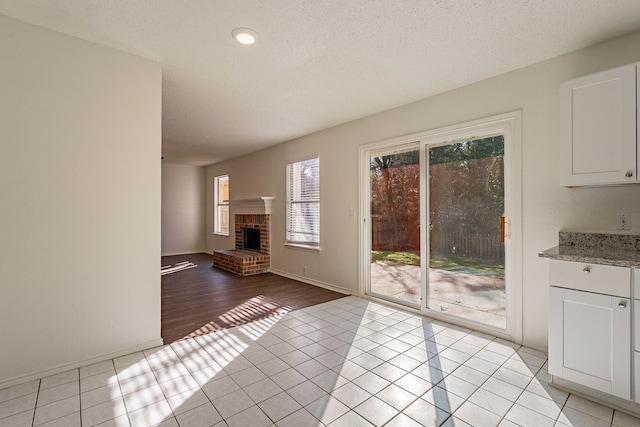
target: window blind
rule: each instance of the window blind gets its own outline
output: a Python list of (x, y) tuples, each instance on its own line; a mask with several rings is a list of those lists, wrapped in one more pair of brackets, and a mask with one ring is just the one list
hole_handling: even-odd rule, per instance
[(219, 176), (214, 178), (214, 202), (216, 210), (214, 217), (214, 233), (229, 235), (229, 176), (227, 175)]
[(287, 241), (291, 243), (300, 243), (310, 245), (319, 245), (320, 237), (320, 194), (319, 157), (308, 160), (287, 164)]

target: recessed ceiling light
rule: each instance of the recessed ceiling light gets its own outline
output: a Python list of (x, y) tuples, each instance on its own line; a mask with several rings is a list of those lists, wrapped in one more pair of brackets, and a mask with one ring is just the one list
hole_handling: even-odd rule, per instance
[(236, 28), (231, 33), (233, 38), (239, 43), (246, 45), (252, 45), (256, 42), (257, 38), (257, 33), (251, 29), (245, 28)]

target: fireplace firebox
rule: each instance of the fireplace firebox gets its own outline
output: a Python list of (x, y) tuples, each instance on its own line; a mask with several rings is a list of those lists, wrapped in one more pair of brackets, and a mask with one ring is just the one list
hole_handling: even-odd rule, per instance
[(243, 227), (243, 249), (246, 250), (260, 252), (261, 247), (260, 234), (260, 228)]

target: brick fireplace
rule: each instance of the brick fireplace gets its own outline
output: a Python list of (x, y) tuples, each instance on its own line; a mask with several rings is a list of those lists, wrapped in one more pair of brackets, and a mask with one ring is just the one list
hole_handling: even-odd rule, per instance
[[(268, 272), (270, 267), (270, 214), (235, 214), (235, 249), (227, 250), (215, 250), (213, 254), (213, 262), (214, 266), (243, 276), (253, 275)], [(248, 243), (250, 247), (245, 247)], [(259, 232), (259, 239), (257, 236)]]

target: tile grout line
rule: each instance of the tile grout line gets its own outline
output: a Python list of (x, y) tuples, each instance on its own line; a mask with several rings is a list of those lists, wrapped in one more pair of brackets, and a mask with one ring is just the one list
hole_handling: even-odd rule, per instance
[[(83, 408), (82, 405), (82, 397), (81, 382), (81, 378), (80, 369), (78, 369), (78, 389), (79, 409), (79, 413), (80, 427), (84, 427), (81, 425), (83, 424), (82, 417)], [(114, 365), (113, 360), (112, 358), (111, 361), (112, 365)], [(115, 370), (115, 365), (114, 367), (114, 372)], [(117, 376), (117, 371), (116, 374)]]
[[(226, 422), (220, 413), (220, 412), (211, 399), (203, 390), (202, 392), (202, 386), (199, 382), (194, 379), (194, 381), (198, 384), (198, 388), (204, 395), (223, 421)], [(208, 351), (196, 340), (194, 341), (198, 346), (201, 349), (208, 355), (208, 357), (212, 357)], [(227, 372), (227, 376), (229, 376), (230, 380), (234, 382), (241, 390), (244, 388), (239, 385), (234, 380)], [(179, 358), (182, 364), (182, 357), (176, 352), (177, 357)], [(191, 370), (187, 369), (189, 375), (193, 378)], [(200, 405), (192, 410), (200, 407), (206, 405), (206, 403)], [(175, 413), (174, 414), (177, 423), (180, 424)], [(224, 367), (220, 366), (222, 371), (224, 370)]]
[[(404, 410), (418, 401), (427, 393), (435, 388), (439, 384), (448, 376), (452, 374), (450, 372), (435, 384), (429, 381), (431, 387), (426, 391), (419, 396), (413, 395), (416, 396), (409, 404), (405, 405), (402, 410), (397, 410), (398, 414), (402, 413)], [(395, 337), (388, 335), (384, 332), (387, 328), (392, 327), (405, 320), (396, 321), (390, 325), (387, 325), (383, 322), (379, 321), (384, 318), (390, 318), (388, 317), (394, 314), (390, 315), (386, 315), (375, 319), (369, 319), (372, 321), (367, 323), (368, 324), (375, 322), (381, 323), (386, 325), (386, 328), (384, 328), (379, 331), (375, 331), (374, 333), (378, 333), (378, 332), (391, 338), (391, 340), (398, 339), (400, 337)], [(428, 338), (435, 337), (436, 334), (443, 331), (439, 331), (433, 334), (428, 337), (418, 337), (423, 340), (414, 345), (402, 340), (399, 341), (405, 342), (409, 345), (411, 345), (410, 350), (418, 346), (422, 343), (426, 343), (428, 340)], [(385, 347), (385, 343), (381, 344), (374, 341), (377, 345), (369, 350), (364, 352), (363, 354), (368, 354), (373, 350), (380, 347)], [(406, 356), (418, 362), (422, 365), (428, 361), (433, 359), (437, 356), (435, 354), (432, 356), (427, 358), (427, 361), (423, 362), (414, 358), (410, 356)], [(408, 331), (403, 334), (399, 336), (407, 334), (415, 335), (411, 333), (418, 329), (422, 327), (421, 326), (417, 326)], [(390, 384), (386, 386), (383, 390), (396, 383), (397, 379), (396, 381), (390, 381)], [(453, 416), (450, 412), (443, 422), (445, 422)], [(405, 373), (397, 380), (406, 376), (412, 372), (405, 371)], [(391, 422), (398, 415), (396, 415), (386, 422), (385, 425)], [(406, 416), (411, 419), (417, 422), (421, 421), (415, 419), (408, 415)], [(402, 389), (412, 394), (414, 394), (407, 390), (402, 387), (398, 386)], [(403, 354), (406, 352), (398, 352), (398, 356)], [(366, 371), (371, 373), (377, 375), (371, 370)], [(387, 359), (382, 363), (390, 363)], [(368, 339), (368, 335), (361, 338)], [(437, 345), (436, 341), (432, 341), (433, 343)], [(400, 369), (404, 370), (403, 368), (397, 367)], [(450, 346), (445, 346), (446, 349)], [(376, 397), (373, 394), (372, 397)], [(395, 365), (392, 363), (393, 366), (397, 366)], [(356, 379), (362, 376), (357, 377)], [(356, 386), (358, 385), (354, 383)], [(434, 407), (438, 407), (434, 405)], [(366, 328), (366, 323), (365, 326)], [(354, 342), (350, 343), (351, 344)], [(352, 382), (354, 381), (349, 381)]]
[[(177, 418), (177, 416), (169, 403), (169, 398), (166, 394), (164, 390), (160, 385), (161, 383), (153, 367), (149, 361), (149, 359), (146, 354), (145, 355), (143, 351), (143, 356), (146, 362), (150, 366), (151, 372), (155, 379), (167, 405), (168, 405), (172, 415), (178, 425), (179, 425)], [(172, 352), (174, 352), (182, 364), (180, 357), (173, 349), (170, 344), (161, 346), (166, 348), (166, 347), (170, 348)], [(193, 379), (190, 371), (189, 376)], [(129, 421), (131, 425), (131, 420), (129, 416)], [(162, 422), (166, 421), (168, 419), (164, 419)], [(126, 401), (125, 403), (125, 409), (126, 407)], [(150, 406), (152, 403), (146, 406)], [(127, 409), (127, 415), (129, 412)], [(143, 409), (142, 407), (138, 409)], [(173, 380), (171, 379), (166, 381)], [(153, 402), (156, 403), (158, 402)]]
[[(456, 413), (464, 404), (468, 402), (475, 405), (474, 403), (469, 400), (477, 391), (481, 389), (484, 384), (490, 379), (494, 377), (493, 376), (499, 369), (503, 367), (506, 362), (512, 357), (510, 356), (503, 362), (499, 365), (496, 365), (499, 367), (490, 375), (488, 375), (488, 378), (483, 381), (480, 385), (476, 386), (476, 390), (468, 397), (464, 399), (464, 403), (454, 410), (450, 415), (441, 425), (445, 423), (450, 419), (454, 418)], [(482, 347), (474, 354), (469, 357), (465, 362), (461, 364), (438, 383), (444, 382), (446, 378), (454, 374), (454, 372), (462, 366), (464, 366), (467, 361), (472, 357), (476, 356), (480, 351), (484, 350), (487, 346), (493, 342), (495, 342), (496, 338), (493, 338), (490, 342), (486, 344)], [(500, 419), (500, 423), (505, 420), (505, 418), (508, 413), (513, 407), (518, 398), (519, 398), (526, 388), (525, 388), (512, 403), (506, 413)], [(432, 357), (443, 357), (447, 359), (446, 357), (440, 355), (440, 351)], [(514, 349), (514, 355), (519, 349), (523, 346), (519, 346), (518, 349)], [(464, 338), (464, 336), (453, 343), (452, 345)], [(492, 414), (498, 415), (488, 410), (487, 411)], [(445, 392), (449, 393), (446, 388), (444, 388)], [(451, 348), (451, 345), (446, 347), (447, 348)], [(486, 391), (493, 394), (490, 390)], [(479, 358), (483, 361), (485, 359)], [(469, 335), (469, 332), (465, 337)], [(474, 368), (469, 367), (473, 370)], [(492, 351), (487, 349), (487, 351)], [(438, 386), (436, 384), (434, 387)], [(452, 391), (451, 393), (455, 395)], [(493, 363), (488, 361), (486, 362)], [(439, 333), (443, 331), (439, 331)], [(474, 332), (474, 330), (471, 331)], [(494, 353), (496, 352), (491, 352)], [(507, 369), (509, 368), (504, 368)], [(463, 380), (465, 379), (460, 379)]]
[(612, 411), (611, 418), (610, 426), (613, 427), (613, 424), (615, 417), (616, 410), (615, 409)]
[[(277, 422), (282, 420), (295, 413), (301, 409), (306, 411), (308, 413), (315, 419), (319, 422), (322, 422), (316, 418), (315, 415), (311, 414), (306, 408), (306, 407), (299, 403), (288, 391), (297, 386), (297, 385), (293, 386), (288, 389), (285, 389), (281, 387), (276, 383), (277, 386), (282, 389), (282, 393), (286, 394), (289, 397), (294, 400), (297, 404), (301, 406), (301, 408), (291, 413), (286, 415), (280, 419), (279, 420), (275, 420), (270, 416), (260, 407), (258, 402), (255, 402), (255, 400), (249, 396), (255, 404), (265, 415), (274, 425), (277, 425)], [(287, 369), (293, 369), (297, 372), (301, 374), (305, 379), (305, 381), (308, 381), (314, 384), (315, 384), (312, 380), (296, 369), (296, 368), (285, 361), (282, 361), (290, 367)], [(284, 326), (289, 330), (298, 333), (300, 337), (304, 337), (306, 335), (304, 334), (299, 333), (294, 329), (286, 325), (282, 325)], [(269, 351), (267, 347), (262, 347), (267, 351), (268, 351), (276, 357), (273, 358), (277, 358), (281, 360), (280, 357)], [(291, 351), (284, 354), (283, 355), (291, 353), (294, 351), (298, 350), (302, 351), (298, 348), (296, 347)], [(263, 402), (270, 399), (271, 398), (276, 396), (281, 393), (279, 393), (264, 400), (263, 401)], [(254, 363), (253, 367), (254, 366), (261, 372), (266, 375), (264, 372), (262, 372)], [(309, 322), (304, 322), (300, 321), (305, 325), (309, 325)], [(312, 357), (308, 360), (316, 360), (316, 357)], [(322, 398), (322, 397), (314, 401), (310, 403), (312, 403)], [(293, 316), (293, 315), (291, 316), (295, 319), (300, 320)], [(319, 342), (314, 340), (313, 343), (317, 343)], [(333, 369), (331, 369), (327, 368), (328, 371)], [(317, 317), (318, 316), (311, 315), (317, 318)], [(320, 329), (316, 328), (314, 329), (318, 330)], [(330, 348), (329, 351), (333, 351)], [(268, 379), (271, 376), (267, 376)], [(327, 393), (325, 394), (329, 395), (331, 394)], [(317, 361), (315, 361), (319, 363), (321, 362)], [(312, 345), (314, 344), (310, 344), (308, 345)], [(302, 362), (305, 363), (307, 362)]]
[[(483, 381), (480, 385), (476, 386), (476, 390), (469, 397), (465, 399), (464, 403), (470, 402), (469, 403), (474, 404), (474, 403), (469, 401), (471, 397), (480, 390), (485, 383), (490, 380), (493, 376), (499, 369), (503, 368), (515, 373), (520, 373), (513, 370), (506, 366), (504, 366), (508, 361), (512, 359), (515, 354), (518, 354), (518, 351), (522, 350), (525, 347), (522, 345), (518, 345), (518, 347), (516, 348), (509, 346), (515, 350), (505, 361), (498, 365), (498, 368), (490, 375), (489, 375), (487, 379)], [(535, 373), (532, 372), (532, 378), (528, 381), (526, 386), (521, 389), (522, 390), (518, 395), (511, 403), (508, 410), (506, 411), (504, 415), (500, 417), (500, 422), (506, 421), (512, 421), (506, 418), (508, 414), (513, 408), (517, 404), (517, 400), (521, 397), (538, 374), (543, 368), (544, 364), (538, 368), (534, 365), (530, 365), (523, 361), (523, 363), (529, 367), (535, 367), (536, 369)], [(485, 349), (493, 353), (490, 349), (486, 349), (486, 347), (497, 340), (499, 338), (494, 338), (484, 346), (480, 348), (480, 350), (472, 355), (463, 363), (462, 363), (447, 376), (452, 376), (459, 367), (464, 366), (467, 361), (472, 357), (476, 356), (481, 350)], [(464, 405), (460, 405), (451, 415), (451, 417), (454, 417), (455, 413)], [(499, 380), (516, 387), (521, 388), (506, 381), (498, 379)], [(530, 408), (531, 411), (541, 415), (546, 416), (546, 415), (540, 413)], [(554, 419), (546, 417), (556, 422), (559, 416)], [(458, 342), (460, 341), (465, 337), (462, 337), (455, 342)], [(491, 414), (498, 415), (491, 411), (487, 410)], [(494, 394), (492, 391), (484, 389), (488, 392)], [(441, 381), (441, 383), (445, 381), (446, 377)], [(470, 333), (464, 336), (466, 337), (472, 333)], [(450, 348), (454, 343), (446, 348)], [(472, 330), (473, 333), (478, 331)], [(469, 367), (471, 370), (475, 368)], [(439, 356), (446, 358), (445, 356)], [(475, 386), (475, 384), (469, 383), (471, 384)], [(548, 358), (545, 362), (547, 363)], [(485, 359), (480, 358), (483, 360)], [(500, 353), (495, 353), (498, 354)]]
[(31, 425), (34, 427), (35, 423), (35, 419), (37, 407), (38, 400), (40, 396), (40, 391), (42, 379), (38, 379), (38, 388), (36, 392), (36, 399), (33, 412), (32, 421)]
[(561, 407), (560, 412), (556, 418), (555, 420), (556, 424), (559, 422), (560, 416), (561, 416), (563, 412), (562, 412), (566, 407), (568, 401), (571, 395), (571, 393), (568, 393), (567, 397), (565, 398), (562, 406)]
[[(398, 320), (394, 319), (392, 320), (396, 321), (391, 324), (387, 324), (379, 321), (384, 318), (389, 318), (389, 316), (393, 315), (392, 313), (391, 315), (387, 315), (377, 319), (378, 323), (381, 323), (387, 326), (386, 327), (376, 332), (378, 332), (391, 338), (391, 340), (399, 338), (386, 334), (384, 331), (388, 328), (394, 327), (394, 325), (398, 325), (397, 324), (402, 322), (404, 320)], [(460, 363), (458, 367), (448, 374), (435, 384), (431, 383), (431, 386), (423, 395), (434, 389), (436, 387), (441, 383), (445, 381), (445, 379), (453, 374), (459, 367), (464, 365), (464, 363)], [(405, 409), (414, 403), (418, 400), (422, 398), (422, 396), (417, 396), (410, 403), (404, 406), (404, 410)], [(445, 346), (445, 348), (449, 348), (454, 344), (458, 342), (469, 334), (469, 332), (462, 337), (459, 338), (450, 345), (449, 346)], [(380, 347), (385, 347), (384, 343), (381, 344), (376, 342), (377, 346), (372, 349), (368, 351), (370, 351)], [(347, 382), (353, 384), (354, 386), (359, 387), (354, 381), (353, 383), (354, 380), (361, 377), (362, 375), (352, 380)], [(396, 383), (389, 380), (389, 384), (383, 388), (383, 390)], [(367, 369), (367, 373), (370, 373), (374, 375), (378, 375), (371, 369)], [(449, 415), (443, 422), (445, 422), (452, 417), (454, 416), (451, 412)], [(417, 326), (410, 331), (406, 331), (405, 333), (410, 333), (415, 330), (421, 327)], [(486, 347), (489, 343), (482, 347), (479, 347), (478, 351), (479, 351)], [(419, 360), (413, 359), (415, 360), (421, 364), (421, 365), (425, 363)], [(442, 331), (439, 331), (435, 334), (431, 335), (432, 337), (441, 332), (445, 330), (440, 330)], [(436, 355), (435, 355), (428, 359), (429, 360), (430, 360), (438, 356)], [(413, 348), (421, 344), (419, 344), (419, 343), (414, 345), (410, 348)], [(475, 354), (469, 355), (469, 358), (474, 356), (477, 352), (473, 353)], [(405, 372), (404, 376), (403, 377), (410, 373), (412, 372)], [(382, 359), (381, 359), (385, 363), (390, 361)], [(428, 339), (425, 337), (422, 342), (426, 341)], [(375, 397), (375, 395), (373, 395), (366, 400), (371, 399), (371, 397)], [(350, 408), (350, 412), (354, 410), (354, 408)], [(402, 410), (398, 410), (398, 414), (402, 412)], [(401, 352), (397, 355), (404, 354), (404, 352)], [(349, 344), (353, 344), (353, 340), (351, 343), (346, 343)], [(468, 397), (465, 401), (465, 402), (468, 401)], [(408, 357), (414, 359), (410, 356), (406, 356)], [(452, 361), (452, 362), (457, 363), (456, 361)], [(479, 385), (475, 387), (479, 388)], [(446, 387), (444, 390), (446, 391)], [(492, 342), (493, 340), (489, 341)], [(465, 352), (460, 351), (463, 353)], [(464, 353), (467, 354), (468, 356), (468, 353)], [(390, 422), (391, 420), (387, 421)], [(396, 409), (395, 406), (394, 409)], [(370, 352), (365, 352), (368, 353)]]
[[(116, 379), (118, 384), (118, 388), (120, 392), (121, 399), (126, 412), (128, 422), (131, 427), (131, 420), (129, 412), (126, 403), (124, 399), (124, 395), (121, 384), (118, 371), (115, 365), (115, 359), (111, 359), (111, 362), (113, 366), (115, 374)], [(146, 360), (146, 356), (141, 352), (145, 358), (145, 362)], [(82, 422), (82, 416), (81, 418), (81, 424)], [(115, 416), (112, 420), (116, 418)], [(89, 427), (93, 427), (91, 426), (86, 426)], [(82, 423), (81, 426), (82, 427)]]
[[(506, 420), (509, 421), (514, 422), (506, 418), (510, 411), (514, 408), (517, 403), (518, 399), (522, 396), (537, 374), (543, 368), (538, 368), (538, 369), (531, 379), (514, 400), (507, 411), (506, 411), (504, 416), (501, 417), (500, 423), (501, 423)], [(504, 366), (504, 365), (507, 361), (511, 359), (511, 355), (498, 369), (499, 369)], [(513, 353), (517, 355), (517, 351), (523, 347), (521, 344), (520, 347)], [(490, 378), (494, 377), (493, 376), (493, 375), (489, 377)], [(551, 420), (554, 421), (554, 426), (555, 424), (555, 420)], [(537, 411), (532, 411), (537, 413)], [(508, 369), (510, 368), (506, 368), (504, 369)], [(546, 417), (550, 419), (552, 418)]]

